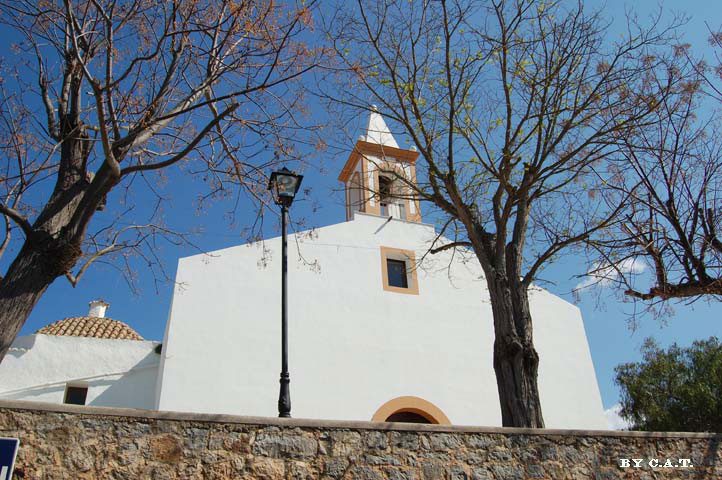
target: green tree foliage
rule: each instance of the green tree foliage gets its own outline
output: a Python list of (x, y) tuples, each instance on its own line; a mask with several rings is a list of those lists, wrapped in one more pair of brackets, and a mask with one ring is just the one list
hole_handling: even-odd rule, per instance
[(633, 430), (662, 431), (699, 431), (722, 432), (722, 344), (715, 336), (705, 340), (695, 341), (689, 348), (682, 348), (675, 343), (666, 350), (662, 349), (651, 339), (647, 339), (642, 347), (643, 362), (622, 364), (616, 367), (616, 382), (622, 389), (621, 416), (631, 422)]

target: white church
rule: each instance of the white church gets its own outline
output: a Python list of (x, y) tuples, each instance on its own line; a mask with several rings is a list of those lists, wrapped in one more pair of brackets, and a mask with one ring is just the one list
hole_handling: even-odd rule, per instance
[[(290, 388), (293, 418), (416, 422), (446, 424), (501, 426), (501, 416), (492, 359), (493, 337), (492, 313), (481, 269), (474, 257), (449, 250), (435, 255), (425, 255), (437, 233), (432, 225), (424, 224), (418, 202), (402, 195), (404, 188), (397, 175), (415, 183), (417, 151), (400, 148), (380, 114), (372, 111), (365, 133), (358, 141), (338, 176), (346, 191), (346, 221), (288, 237), (288, 300)], [(89, 316), (62, 320), (31, 335), (18, 338), (0, 366), (0, 398), (194, 412), (276, 417), (279, 386), (281, 322), (281, 238), (272, 239), (179, 259), (174, 295), (162, 344), (143, 340), (125, 324), (106, 319), (103, 304), (91, 306)], [(546, 428), (607, 429), (607, 425), (579, 308), (537, 287), (530, 294), (536, 348), (540, 357), (538, 385)], [(80, 363), (77, 356), (95, 360)]]

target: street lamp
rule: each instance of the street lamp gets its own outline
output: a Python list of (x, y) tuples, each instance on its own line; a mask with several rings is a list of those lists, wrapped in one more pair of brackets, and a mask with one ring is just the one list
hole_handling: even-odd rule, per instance
[(291, 405), (289, 386), (290, 378), (288, 367), (287, 315), (287, 237), (286, 226), (288, 209), (291, 205), (300, 186), (303, 176), (294, 173), (284, 167), (279, 171), (273, 171), (269, 180), (268, 190), (271, 190), (275, 203), (281, 207), (282, 241), (282, 309), (281, 313), (282, 327), (282, 368), (280, 376), (280, 388), (278, 404), (279, 417), (290, 417)]

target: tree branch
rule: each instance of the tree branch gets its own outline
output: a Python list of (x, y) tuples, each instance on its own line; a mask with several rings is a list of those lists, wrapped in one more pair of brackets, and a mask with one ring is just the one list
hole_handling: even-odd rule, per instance
[(432, 254), (436, 254), (446, 250), (453, 249), (460, 247), (473, 247), (472, 243), (467, 241), (456, 241), (443, 245), (439, 247), (430, 249), (429, 252)]
[(134, 172), (152, 170), (163, 168), (171, 165), (177, 162), (183, 158), (192, 150), (193, 150), (200, 141), (227, 116), (229, 115), (240, 106), (240, 103), (235, 102), (230, 105), (203, 128), (199, 134), (190, 142), (186, 146), (183, 150), (166, 161), (145, 165), (135, 165), (123, 168), (120, 173), (121, 177)]
[(22, 229), (25, 234), (26, 238), (31, 239), (34, 235), (34, 231), (31, 225), (26, 217), (16, 210), (0, 203), (0, 213), (11, 219)]
[(707, 295), (722, 295), (722, 279), (710, 279), (706, 281), (698, 281), (673, 284), (656, 285), (648, 290), (646, 293), (637, 291), (632, 289), (626, 289), (625, 294), (632, 297), (647, 301), (655, 298), (659, 298), (663, 300), (668, 300), (676, 298), (686, 298)]

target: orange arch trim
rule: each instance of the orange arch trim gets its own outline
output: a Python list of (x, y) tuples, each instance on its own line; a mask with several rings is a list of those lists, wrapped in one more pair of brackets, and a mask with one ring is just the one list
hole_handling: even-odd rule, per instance
[(374, 422), (385, 422), (388, 417), (395, 413), (408, 412), (415, 413), (422, 416), (434, 424), (450, 425), (451, 423), (447, 416), (437, 407), (430, 402), (418, 397), (412, 396), (402, 396), (393, 399), (383, 404), (374, 414), (371, 421)]

